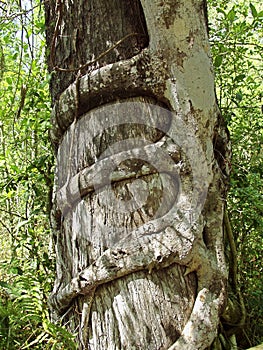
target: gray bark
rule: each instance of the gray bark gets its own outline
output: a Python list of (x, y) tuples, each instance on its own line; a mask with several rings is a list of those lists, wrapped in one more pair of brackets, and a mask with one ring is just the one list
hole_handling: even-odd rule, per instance
[(62, 319), (71, 331), (78, 331), (79, 349), (207, 349), (216, 337), (220, 316), (225, 306), (227, 273), (223, 245), (223, 219), (227, 172), (227, 138), (216, 103), (213, 75), (207, 35), (204, 1), (152, 1), (99, 1), (59, 1), (56, 12), (53, 0), (47, 5), (48, 41), (50, 49), (50, 68), (55, 70), (51, 84), (51, 93), (54, 102), (51, 137), (57, 153), (57, 163), (53, 218), (53, 225), (56, 236), (57, 276), (50, 301), (54, 319)]

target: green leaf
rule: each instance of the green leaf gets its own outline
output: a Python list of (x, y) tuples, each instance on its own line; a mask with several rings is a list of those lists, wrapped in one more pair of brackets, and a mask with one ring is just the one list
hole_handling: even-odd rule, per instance
[(4, 281), (0, 281), (0, 287), (6, 288), (10, 288), (11, 287), (8, 283)]
[(239, 82), (244, 80), (246, 76), (245, 74), (240, 74), (236, 76), (234, 80), (234, 81)]
[(252, 3), (250, 3), (250, 7), (251, 11), (253, 17), (256, 18), (258, 17), (258, 13), (255, 7)]
[(221, 66), (223, 59), (222, 55), (218, 55), (217, 57), (216, 55), (214, 62), (214, 66), (217, 67)]
[(236, 11), (233, 9), (231, 9), (227, 15), (227, 20), (228, 18), (230, 22), (233, 22), (235, 19), (236, 15)]
[(239, 102), (241, 102), (243, 98), (243, 96), (241, 92), (238, 92), (236, 95), (236, 100)]
[(23, 274), (23, 270), (18, 266), (12, 266), (9, 271), (10, 273), (14, 274), (21, 275)]
[(13, 79), (11, 77), (7, 77), (6, 80), (9, 85), (12, 85), (13, 83)]

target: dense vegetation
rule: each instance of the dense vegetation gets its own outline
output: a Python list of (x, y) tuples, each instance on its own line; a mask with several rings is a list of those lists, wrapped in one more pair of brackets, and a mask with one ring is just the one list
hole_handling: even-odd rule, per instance
[(239, 334), (240, 347), (245, 348), (263, 341), (263, 282), (262, 278), (263, 268), (262, 260), (263, 228), (262, 176), (263, 136), (263, 90), (262, 79), (263, 69), (262, 52), (263, 46), (262, 27), (263, 19), (262, 2), (260, 11), (260, 1), (251, 3), (244, 1), (223, 1), (219, 4), (215, 1), (210, 1), (210, 38), (214, 60), (218, 101), (223, 115), (227, 123), (230, 134), (232, 146), (232, 170), (230, 191), (228, 197), (228, 211), (237, 248), (238, 273), (241, 293), (243, 297), (247, 311), (246, 324), (241, 334)]
[[(0, 209), (0, 349), (74, 349), (72, 338), (62, 327), (51, 324), (48, 315), (47, 298), (51, 288), (55, 269), (52, 241), (49, 225), (48, 216), (52, 191), (52, 175), (54, 161), (48, 137), (50, 106), (48, 87), (49, 77), (46, 70), (44, 34), (45, 28), (41, 0), (10, 0), (0, 2), (0, 186), (1, 190)], [(261, 277), (263, 272), (262, 259), (263, 232), (262, 211), (262, 97), (262, 32), (263, 12), (260, 8), (260, 1), (254, 1), (250, 4), (242, 0), (220, 1), (209, 0), (210, 38), (214, 60), (218, 101), (230, 131), (233, 149), (231, 187), (228, 202), (228, 210), (237, 247), (239, 283), (247, 311), (245, 327), (238, 334), (240, 350), (263, 341), (263, 281)]]

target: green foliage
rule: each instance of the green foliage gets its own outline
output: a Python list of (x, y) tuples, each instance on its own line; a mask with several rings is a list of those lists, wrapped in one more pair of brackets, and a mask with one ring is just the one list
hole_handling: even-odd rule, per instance
[(35, 272), (31, 272), (31, 263), (27, 267), (25, 262), (23, 262), (23, 270), (17, 271), (12, 270), (19, 273), (14, 275), (9, 270), (9, 276), (13, 275), (12, 283), (1, 282), (2, 297), (0, 304), (0, 348), (5, 349), (26, 349), (30, 348), (39, 349), (75, 349), (74, 339), (67, 332), (63, 327), (52, 324), (49, 320), (46, 297), (49, 291), (51, 280), (46, 273), (39, 271)]
[(40, 1), (0, 1), (0, 99), (1, 103), (0, 116), (0, 187), (1, 191), (0, 204), (0, 245), (1, 249), (0, 282), (0, 348), (5, 350), (18, 349), (75, 349), (73, 336), (68, 334), (65, 328), (52, 324), (49, 319), (47, 301), (54, 277), (54, 258), (49, 248), (50, 242), (49, 213), (53, 179), (52, 175), (54, 160), (52, 154), (48, 135), (50, 112), (50, 100), (48, 91), (49, 79), (46, 69), (45, 60), (44, 23), (43, 12), (40, 6)]
[(258, 1), (251, 3), (244, 1), (223, 1), (219, 3), (212, 0), (209, 2), (210, 8), (210, 33), (216, 76), (217, 93), (220, 107), (228, 126), (230, 133), (232, 145), (232, 165), (231, 186), (228, 201), (228, 208), (233, 229), (237, 243), (239, 278), (241, 291), (246, 305), (248, 315), (246, 326), (240, 338), (240, 345), (244, 348), (263, 342), (262, 326), (263, 322), (263, 281), (261, 276), (263, 272), (262, 259), (263, 234), (262, 175), (262, 157), (263, 131), (262, 98), (263, 94), (262, 85), (263, 66), (262, 61), (262, 28), (263, 18), (262, 3)]

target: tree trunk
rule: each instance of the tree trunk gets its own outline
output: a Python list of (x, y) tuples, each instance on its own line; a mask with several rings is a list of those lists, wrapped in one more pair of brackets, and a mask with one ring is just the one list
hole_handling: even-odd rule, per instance
[(189, 1), (125, 0), (58, 1), (50, 0), (46, 5), (47, 39), (49, 50), (49, 67), (52, 72), (51, 89), (53, 108), (51, 137), (57, 156), (53, 222), (56, 243), (57, 265), (57, 276), (50, 300), (53, 319), (62, 319), (72, 332), (78, 332), (79, 349), (179, 349), (207, 349), (216, 338), (220, 316), (225, 306), (227, 273), (223, 245), (223, 220), (227, 173), (227, 137), (217, 108), (207, 33), (207, 21), (204, 1)]

